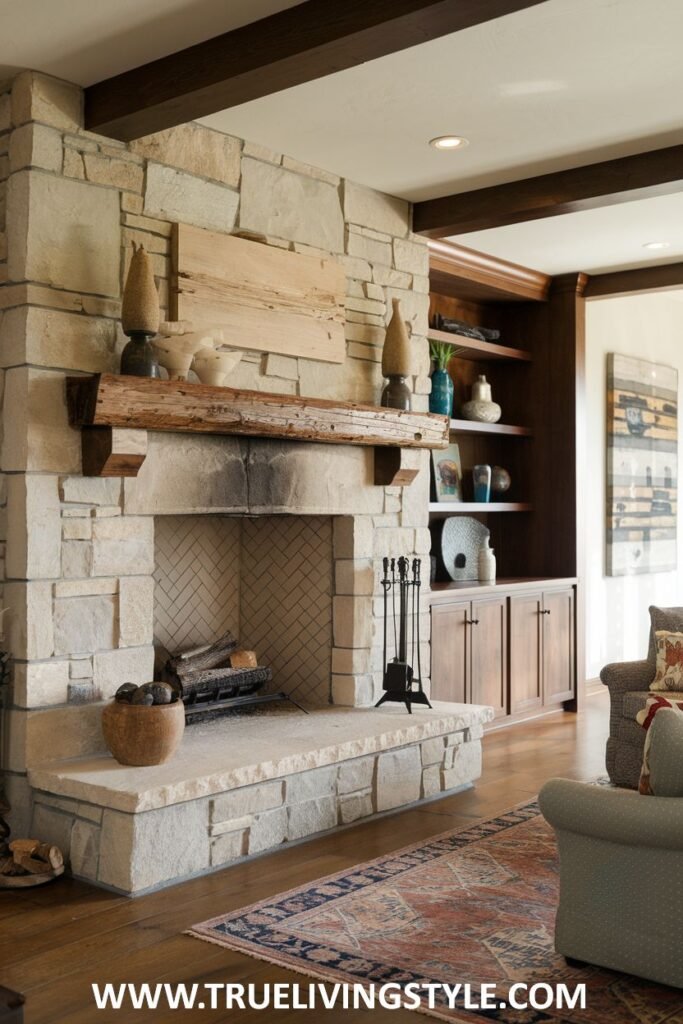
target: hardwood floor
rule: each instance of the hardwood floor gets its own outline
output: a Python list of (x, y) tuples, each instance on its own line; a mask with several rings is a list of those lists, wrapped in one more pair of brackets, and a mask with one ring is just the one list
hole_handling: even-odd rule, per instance
[[(130, 900), (69, 879), (20, 895), (0, 891), (0, 984), (26, 994), (25, 1021), (29, 1024), (86, 1024), (98, 1022), (195, 1020), (215, 1024), (220, 1021), (257, 1019), (263, 1024), (282, 1016), (282, 1012), (170, 1011), (96, 1011), (92, 998), (91, 983), (251, 982), (302, 981), (301, 976), (183, 935), (183, 931), (198, 922), (439, 833), (497, 813), (534, 796), (545, 779), (556, 775), (588, 780), (604, 773), (604, 748), (608, 725), (607, 693), (589, 697), (580, 715), (563, 714), (491, 733), (484, 740), (484, 775), (472, 790), (282, 850), (148, 896)], [(368, 1011), (326, 1011), (325, 1024), (352, 1024), (353, 1019), (368, 1021)], [(420, 1019), (405, 1011), (372, 1011), (376, 1020), (399, 1024)], [(287, 1020), (313, 1022), (317, 1014), (306, 1011), (288, 1011)]]

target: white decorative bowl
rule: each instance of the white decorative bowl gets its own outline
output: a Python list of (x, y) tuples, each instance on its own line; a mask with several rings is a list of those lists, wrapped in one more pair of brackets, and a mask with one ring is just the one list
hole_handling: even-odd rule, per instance
[(218, 386), (222, 386), (226, 377), (239, 363), (242, 357), (242, 351), (219, 351), (209, 348), (202, 348), (195, 354), (192, 368), (202, 383)]
[(213, 348), (209, 347), (214, 344), (213, 338), (200, 333), (195, 333), (180, 336), (166, 337), (158, 337), (152, 341), (159, 363), (167, 369), (171, 380), (186, 380), (196, 352), (200, 349), (213, 352)]

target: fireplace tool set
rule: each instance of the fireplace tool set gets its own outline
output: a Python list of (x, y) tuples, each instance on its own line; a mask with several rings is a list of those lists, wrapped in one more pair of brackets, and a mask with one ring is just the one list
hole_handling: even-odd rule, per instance
[[(379, 706), (388, 701), (403, 703), (412, 714), (412, 704), (431, 706), (422, 686), (420, 646), (420, 579), (421, 559), (415, 558), (410, 565), (409, 558), (390, 559), (385, 557), (383, 561), (383, 576), (382, 580), (384, 611), (383, 655), (384, 672), (383, 687), (385, 692), (375, 706)], [(393, 631), (395, 656), (387, 662), (387, 649), (390, 624)], [(410, 653), (408, 637), (410, 617)]]

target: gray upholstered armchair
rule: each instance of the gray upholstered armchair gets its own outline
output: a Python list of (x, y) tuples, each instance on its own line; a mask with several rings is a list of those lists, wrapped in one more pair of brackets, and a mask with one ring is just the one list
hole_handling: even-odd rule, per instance
[[(637, 789), (642, 764), (645, 732), (635, 720), (637, 713), (643, 708), (649, 694), (649, 687), (655, 676), (656, 664), (655, 639), (654, 634), (656, 630), (669, 630), (683, 633), (683, 607), (661, 608), (650, 606), (651, 627), (648, 654), (645, 660), (608, 664), (600, 673), (601, 680), (609, 688), (611, 705), (610, 718), (610, 732), (606, 749), (606, 766), (611, 781), (618, 786)], [(670, 695), (681, 700), (680, 695)]]
[(555, 949), (565, 957), (629, 973), (683, 989), (683, 884), (681, 880), (683, 849), (683, 722), (679, 713), (663, 709), (654, 718), (649, 758), (653, 792), (668, 795), (644, 796), (626, 790), (557, 779), (547, 782), (538, 796), (542, 812), (557, 834), (560, 858), (560, 899), (556, 922)]

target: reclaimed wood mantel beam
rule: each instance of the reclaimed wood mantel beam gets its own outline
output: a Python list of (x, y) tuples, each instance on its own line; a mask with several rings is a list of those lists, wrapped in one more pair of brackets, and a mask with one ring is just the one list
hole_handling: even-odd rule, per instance
[(308, 0), (297, 5), (88, 87), (85, 91), (85, 128), (126, 142), (266, 96), (538, 4), (545, 0), (352, 0)]
[[(138, 432), (147, 430), (187, 433), (218, 434), (335, 444), (350, 444), (380, 448), (441, 449), (447, 446), (449, 438), (449, 421), (445, 416), (384, 408), (354, 403), (232, 389), (180, 381), (164, 381), (147, 378), (103, 374), (90, 377), (67, 377), (67, 400), (71, 425), (83, 429), (84, 469), (87, 475), (136, 475), (144, 459), (144, 450)], [(401, 458), (391, 461), (392, 478), (401, 479)], [(389, 462), (380, 458), (382, 479), (389, 474)], [(402, 481), (409, 483), (415, 475), (403, 469)]]

